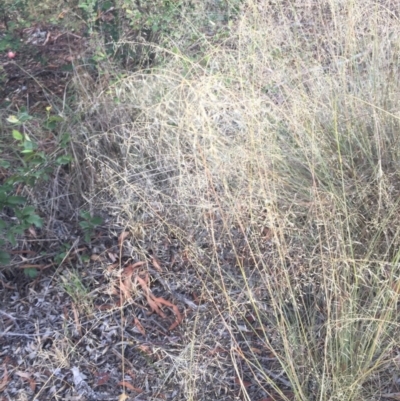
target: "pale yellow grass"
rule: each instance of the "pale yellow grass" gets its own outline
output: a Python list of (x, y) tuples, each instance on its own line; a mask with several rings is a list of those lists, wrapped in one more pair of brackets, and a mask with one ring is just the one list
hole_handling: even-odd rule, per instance
[[(199, 316), (187, 323), (187, 343), (179, 356), (172, 357), (165, 380), (175, 377), (188, 400), (211, 399), (204, 396), (204, 386), (217, 376), (206, 369), (231, 369), (229, 375), (250, 379), (253, 386), (242, 385), (242, 399), (257, 400), (274, 393), (283, 399), (310, 400), (377, 400), (383, 394), (397, 391), (393, 370), (397, 369), (399, 272), (399, 106), (400, 4), (394, 1), (292, 1), (259, 2), (247, 1), (237, 19), (229, 25), (230, 34), (216, 43), (205, 40), (200, 47), (205, 57), (198, 59), (184, 52), (167, 50), (164, 65), (149, 72), (131, 72), (101, 91), (89, 108), (101, 124), (96, 135), (87, 134), (84, 144), (88, 160), (96, 168), (98, 181), (105, 184), (95, 195), (122, 216), (140, 241), (168, 233), (177, 236), (204, 286), (200, 291), (213, 309), (212, 318)], [(229, 349), (229, 362), (219, 355), (205, 357), (204, 345), (213, 338)], [(255, 339), (276, 359), (274, 366), (260, 357), (254, 345), (244, 352), (242, 347)]]

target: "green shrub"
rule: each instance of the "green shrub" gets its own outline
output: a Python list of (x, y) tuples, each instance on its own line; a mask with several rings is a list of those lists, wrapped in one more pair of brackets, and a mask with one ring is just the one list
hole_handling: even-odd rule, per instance
[[(65, 154), (64, 150), (68, 143), (69, 139), (69, 135), (63, 135), (59, 143), (59, 146), (63, 153), (56, 152), (51, 156), (47, 155), (44, 151), (40, 150), (37, 143), (26, 133), (22, 130), (12, 129), (12, 137), (17, 146), (18, 150), (12, 163), (4, 159), (0, 159), (0, 166), (9, 172), (8, 176), (0, 186), (0, 210), (8, 213), (3, 213), (3, 217), (0, 221), (0, 249), (0, 264), (7, 265), (10, 261), (10, 255), (4, 249), (7, 243), (16, 246), (18, 236), (24, 234), (25, 230), (32, 226), (41, 228), (43, 224), (43, 220), (37, 213), (34, 206), (28, 204), (28, 198), (15, 194), (15, 188), (22, 186), (32, 187), (39, 181), (48, 180), (55, 166), (66, 164), (71, 161), (71, 155)], [(24, 124), (33, 118), (25, 112), (20, 112), (17, 117), (13, 115), (8, 117), (7, 121), (14, 126), (20, 126), (24, 129)], [(48, 114), (42, 128), (54, 128), (54, 124), (60, 117), (55, 118)], [(32, 272), (28, 269), (24, 271), (31, 276)], [(7, 215), (12, 217), (7, 219)]]

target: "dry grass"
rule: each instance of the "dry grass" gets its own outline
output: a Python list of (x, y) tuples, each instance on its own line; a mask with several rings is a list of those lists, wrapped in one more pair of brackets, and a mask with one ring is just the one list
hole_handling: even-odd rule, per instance
[(168, 281), (183, 292), (183, 279), (191, 274), (199, 287), (195, 290), (207, 301), (208, 312), (198, 313), (180, 326), (184, 340), (175, 355), (166, 351), (158, 368), (165, 381), (179, 386), (181, 400), (234, 399), (226, 383), (236, 381), (236, 395), (246, 400), (262, 400), (273, 394), (285, 400), (376, 400), (386, 393), (396, 393), (397, 383), (392, 373), (397, 367), (399, 325), (397, 307), (399, 292), (399, 228), (398, 206), (400, 190), (398, 163), (400, 154), (398, 106), (399, 102), (400, 6), (397, 1), (373, 0), (345, 2), (339, 0), (255, 2), (247, 0), (238, 19), (231, 25), (229, 39), (202, 43), (203, 59), (187, 53), (171, 52), (162, 68), (128, 74), (97, 93), (93, 102), (82, 106), (88, 126), (82, 144), (88, 163), (96, 169), (98, 189), (91, 199), (96, 206), (115, 210), (132, 230), (138, 249), (146, 243), (156, 244), (164, 236), (174, 236), (184, 251), (191, 270), (168, 272)]

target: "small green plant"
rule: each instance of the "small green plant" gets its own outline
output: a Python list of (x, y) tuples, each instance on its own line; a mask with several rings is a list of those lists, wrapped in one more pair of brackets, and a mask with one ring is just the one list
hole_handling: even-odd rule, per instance
[(66, 270), (61, 277), (61, 281), (60, 283), (65, 292), (68, 294), (79, 309), (86, 313), (90, 313), (93, 305), (88, 296), (89, 291), (83, 282), (81, 277), (78, 272), (72, 270)]
[(54, 262), (58, 265), (59, 265), (64, 261), (68, 254), (71, 248), (71, 245), (67, 243), (66, 243), (62, 245), (60, 250), (57, 252), (59, 252), (54, 258)]
[[(3, 238), (5, 237), (14, 247), (16, 244), (16, 237), (22, 234), (31, 226), (42, 227), (42, 219), (37, 215), (33, 206), (26, 206), (27, 200), (25, 197), (12, 195), (13, 185), (6, 183), (0, 186), (0, 209), (2, 210), (7, 209), (13, 211), (14, 217), (10, 222), (0, 218), (0, 232)], [(0, 264), (7, 265), (10, 261), (10, 257), (8, 253), (3, 250), (0, 250)], [(2, 248), (6, 243), (5, 239), (0, 238), (0, 247)], [(29, 268), (25, 272), (30, 275)]]
[(95, 227), (101, 224), (102, 224), (102, 218), (98, 216), (91, 216), (90, 212), (88, 211), (82, 211), (81, 210), (80, 215), (83, 220), (79, 224), (82, 229), (84, 233), (84, 237), (85, 241), (89, 243), (94, 232)]
[[(23, 234), (29, 227), (34, 226), (41, 229), (43, 221), (36, 212), (34, 206), (27, 205), (28, 200), (24, 197), (15, 195), (15, 186), (20, 184), (32, 187), (36, 184), (38, 180), (48, 180), (52, 170), (50, 157), (43, 151), (39, 150), (39, 146), (27, 133), (23, 133), (17, 129), (12, 129), (12, 138), (16, 143), (19, 151), (16, 154), (16, 159), (20, 162), (16, 165), (6, 160), (0, 159), (0, 167), (11, 172), (7, 179), (0, 185), (0, 210), (4, 212), (3, 217), (0, 221), (0, 264), (5, 265), (10, 264), (10, 255), (3, 249), (8, 241), (12, 246), (16, 246), (18, 236)], [(22, 126), (33, 117), (25, 112), (21, 112), (16, 116), (12, 115), (7, 118), (8, 122), (16, 126)], [(68, 163), (72, 160), (68, 154), (63, 154), (55, 158), (55, 164), (60, 165)], [(61, 139), (59, 144), (60, 148), (65, 148), (69, 142), (69, 137), (66, 133)], [(47, 118), (44, 124), (44, 128), (50, 128), (46, 126), (59, 121), (48, 114)], [(24, 269), (25, 273), (30, 277), (34, 277), (38, 272), (34, 269)]]

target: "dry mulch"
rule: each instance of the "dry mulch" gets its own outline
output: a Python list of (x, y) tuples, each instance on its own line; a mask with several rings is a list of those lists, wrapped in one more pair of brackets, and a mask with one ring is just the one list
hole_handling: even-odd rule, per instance
[[(266, 383), (261, 387), (245, 360), (254, 357), (255, 351), (260, 361), (285, 390), (289, 390), (276, 362), (255, 332), (258, 328), (249, 311), (246, 321), (229, 322), (236, 328), (231, 334), (226, 326), (226, 312), (223, 305), (224, 297), (210, 301), (206, 296), (201, 278), (176, 239), (166, 237), (150, 249), (138, 252), (137, 242), (125, 232), (115, 236), (115, 232), (102, 227), (88, 245), (77, 239), (62, 262), (57, 266), (42, 270), (36, 280), (28, 279), (16, 265), (11, 271), (3, 272), (0, 287), (0, 368), (3, 373), (0, 383), (0, 400), (121, 400), (185, 400), (189, 391), (185, 378), (193, 377), (195, 400), (227, 400), (242, 399), (241, 386), (256, 400), (268, 399), (265, 393)], [(239, 378), (232, 363), (232, 353), (241, 372)]]
[[(45, 196), (59, 199), (51, 205), (55, 212), (45, 218), (45, 228), (20, 238), (17, 249), (14, 249), (12, 266), (0, 272), (0, 401), (13, 400), (186, 400), (189, 394), (196, 400), (244, 400), (243, 387), (253, 400), (272, 400), (266, 390), (268, 385), (254, 375), (246, 361), (258, 354), (258, 360), (286, 392), (290, 389), (277, 364), (256, 333), (261, 327), (252, 327), (256, 322), (250, 310), (245, 321), (233, 319), (224, 305), (224, 295), (214, 288), (215, 299), (207, 299), (207, 291), (215, 284), (206, 282), (199, 269), (193, 265), (184, 246), (172, 236), (164, 235), (156, 241), (139, 243), (133, 237), (126, 235), (122, 224), (113, 225), (113, 218), (105, 219), (105, 224), (96, 231), (89, 244), (85, 243), (79, 227), (59, 211), (68, 210), (65, 192), (69, 178), (68, 172), (61, 171), (54, 177), (53, 190)], [(85, 48), (85, 40), (82, 35), (61, 31), (56, 27), (37, 27), (21, 32), (23, 45), (13, 61), (4, 54), (0, 57), (5, 73), (5, 84), (0, 87), (0, 108), (11, 110), (26, 108), (29, 113), (42, 113), (54, 99), (62, 99), (70, 78), (71, 66)], [(38, 278), (30, 279), (24, 273), (24, 268), (33, 266), (39, 271)], [(230, 275), (241, 276), (229, 259), (223, 261)], [(232, 295), (240, 298), (241, 288), (232, 288)]]
[[(45, 109), (56, 99), (63, 99), (73, 69), (73, 65), (81, 56), (85, 48), (86, 39), (80, 34), (64, 31), (54, 26), (36, 26), (19, 31), (14, 34), (20, 37), (20, 47), (15, 52), (15, 58), (9, 59), (6, 52), (0, 56), (0, 62), (3, 68), (0, 89), (0, 108), (5, 108), (13, 110), (24, 108), (29, 113), (44, 113)], [(0, 29), (0, 38), (5, 34)]]

